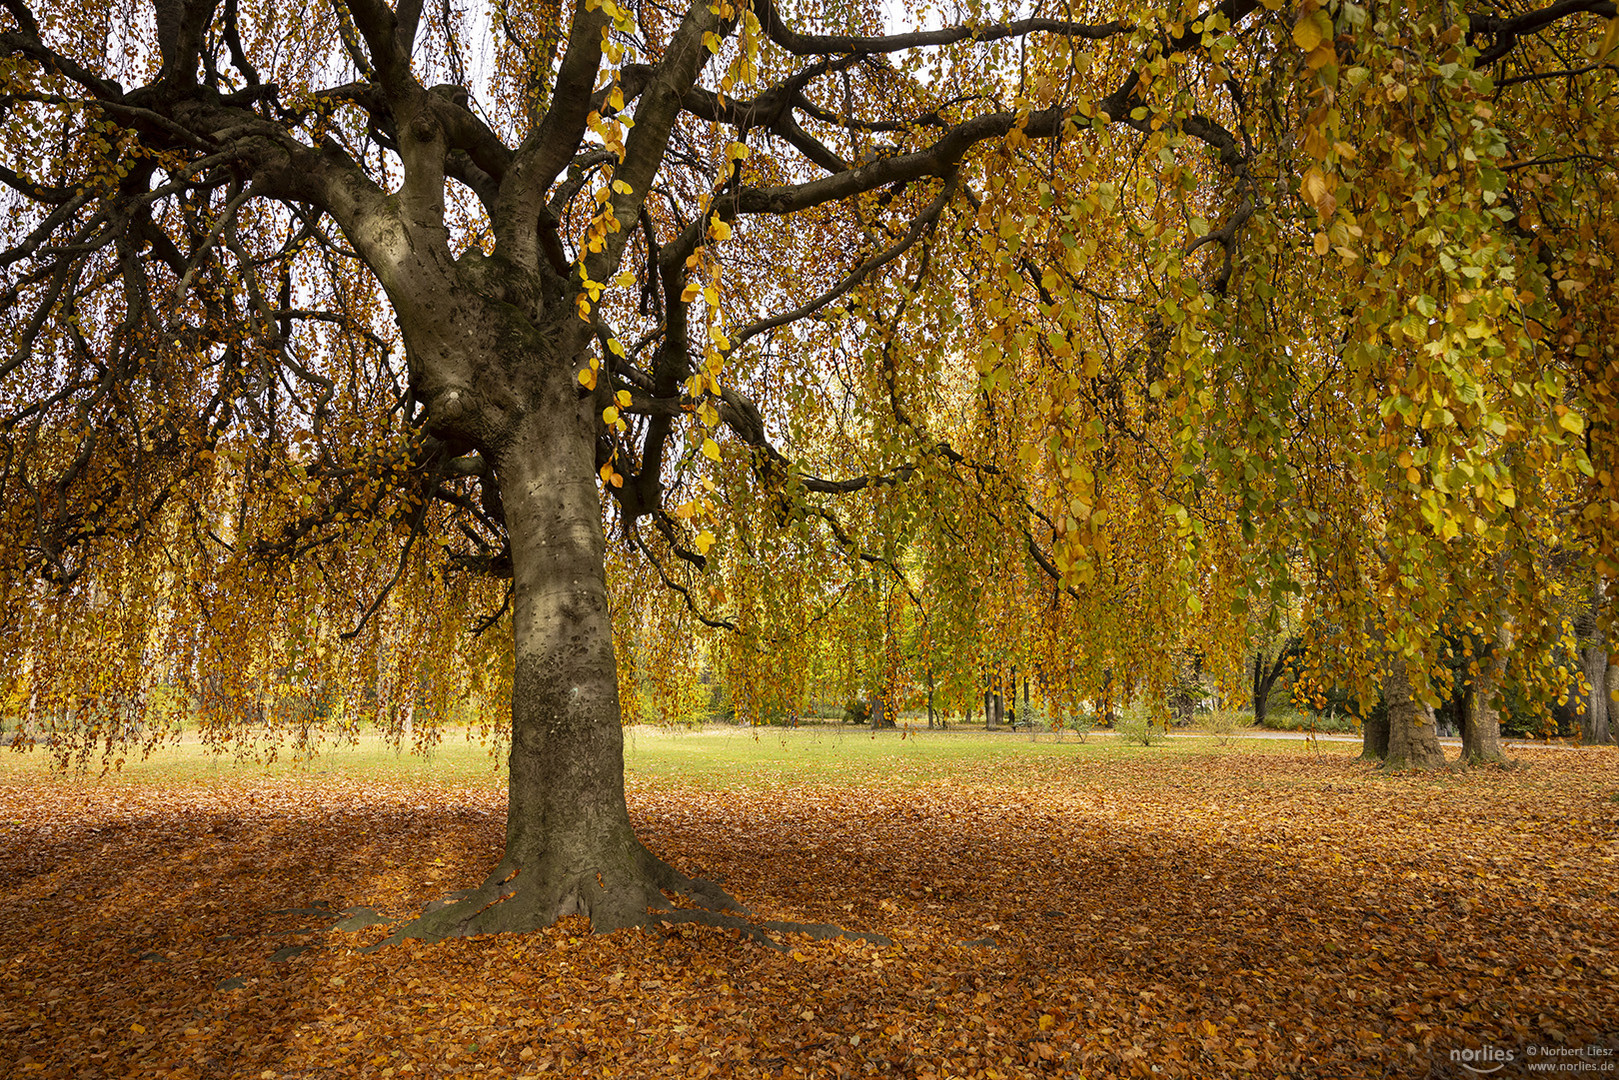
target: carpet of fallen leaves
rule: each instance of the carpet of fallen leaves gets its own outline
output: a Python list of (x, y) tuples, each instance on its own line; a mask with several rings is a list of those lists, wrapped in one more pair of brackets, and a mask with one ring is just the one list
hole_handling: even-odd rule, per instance
[(686, 925), (595, 937), (576, 920), (537, 934), (356, 950), (385, 936), (384, 926), (345, 934), (317, 913), (365, 903), (399, 915), (477, 879), (498, 852), (504, 826), (502, 792), (308, 777), (139, 784), (11, 773), (0, 780), (0, 1076), (231, 1078), (590, 1076), (663, 1077), (1338, 1077), (1463, 1075), (1443, 1057), (1446, 1047), (1610, 1040), (1619, 1027), (1619, 755), (1522, 750), (1527, 768), (1388, 779), (1342, 754), (1250, 754), (1232, 750), (1191, 759), (1075, 760), (1023, 776), (1003, 761), (939, 780), (851, 787), (781, 786), (722, 793), (632, 782), (631, 810), (650, 846), (686, 869), (719, 877), (759, 918), (831, 923), (889, 935), (892, 947), (787, 936), (779, 953), (722, 930)]

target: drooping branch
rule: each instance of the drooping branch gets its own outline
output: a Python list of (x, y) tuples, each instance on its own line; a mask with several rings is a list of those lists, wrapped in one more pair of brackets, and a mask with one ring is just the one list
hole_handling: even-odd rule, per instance
[(754, 0), (754, 7), (763, 28), (774, 43), (793, 55), (840, 54), (884, 55), (920, 48), (950, 45), (965, 41), (992, 42), (1039, 33), (1046, 33), (1085, 40), (1100, 40), (1132, 33), (1136, 27), (1121, 20), (1092, 25), (1047, 18), (1035, 18), (981, 26), (961, 25), (934, 30), (875, 36), (802, 34), (788, 26), (772, 0)]

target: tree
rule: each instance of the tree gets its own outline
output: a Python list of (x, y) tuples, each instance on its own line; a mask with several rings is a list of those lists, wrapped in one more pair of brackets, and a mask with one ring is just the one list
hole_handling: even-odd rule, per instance
[(1267, 715), (1269, 697), (1277, 681), (1288, 671), (1289, 663), (1299, 658), (1302, 652), (1302, 638), (1290, 637), (1278, 647), (1274, 661), (1270, 660), (1264, 648), (1254, 654), (1252, 673), (1252, 698), (1256, 724), (1263, 724)]
[[(506, 853), (478, 891), (407, 929), (425, 936), (530, 928), (579, 912), (603, 929), (644, 922), (668, 889), (718, 907), (733, 901), (654, 857), (633, 834), (623, 795), (620, 680), (641, 658), (616, 656), (611, 607), (656, 602), (607, 584), (653, 581), (696, 622), (748, 633), (774, 605), (703, 575), (725, 550), (759, 567), (796, 558), (849, 576), (900, 557), (880, 544), (883, 521), (921, 509), (989, 519), (1052, 598), (1047, 641), (1084, 645), (1091, 699), (1168, 679), (1189, 633), (1205, 656), (1242, 653), (1230, 623), (1259, 579), (1296, 588), (1288, 562), (1303, 557), (1325, 606), (1363, 627), (1366, 595), (1385, 605), (1395, 655), (1427, 656), (1442, 612), (1469, 583), (1448, 546), (1465, 525), (1497, 550), (1522, 551), (1543, 527), (1569, 533), (1605, 575), (1614, 573), (1613, 381), (1600, 350), (1610, 282), (1594, 274), (1613, 226), (1587, 210), (1613, 181), (1598, 155), (1561, 151), (1609, 139), (1611, 117), (1572, 92), (1552, 125), (1537, 112), (1543, 82), (1597, 86), (1607, 68), (1567, 69), (1560, 46), (1591, 39), (1586, 2), (1475, 17), (1444, 4), (1381, 21), (1356, 5), (1222, 3), (1174, 16), (1108, 4), (1028, 17), (966, 9), (941, 28), (883, 34), (884, 11), (865, 6), (497, 4), (471, 14), (354, 0), (289, 9), (252, 0), (156, 0), (148, 21), (101, 2), (37, 13), (23, 0), (4, 0), (7, 357), (0, 362), (7, 634), (76, 677), (137, 688), (163, 656), (168, 678), (295, 646), (271, 611), (364, 675), (340, 716), (372, 707), (412, 716), (420, 698), (459, 684), (512, 702)], [(97, 669), (70, 649), (115, 623), (118, 663)], [(1521, 642), (1535, 639), (1528, 569), (1508, 575)], [(84, 709), (57, 713), (65, 740), (101, 732)], [(795, 606), (832, 604), (830, 577), (798, 592)], [(449, 640), (465, 621), (510, 633)], [(607, 534), (646, 566), (619, 568)]]

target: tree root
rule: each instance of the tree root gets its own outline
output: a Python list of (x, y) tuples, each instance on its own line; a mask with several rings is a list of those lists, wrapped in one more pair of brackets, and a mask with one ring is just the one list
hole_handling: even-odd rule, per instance
[(715, 883), (686, 876), (636, 842), (615, 865), (564, 870), (552, 864), (527, 867), (505, 859), (481, 885), (437, 899), (374, 948), (412, 937), (434, 942), (445, 938), (538, 930), (572, 914), (588, 917), (597, 933), (651, 923), (650, 911), (670, 908), (665, 892), (681, 895), (709, 910), (746, 912), (745, 908)]
[[(753, 919), (749, 911), (715, 882), (687, 876), (637, 844), (629, 873), (592, 870), (545, 882), (541, 874), (503, 864), (480, 886), (447, 895), (429, 904), (418, 916), (401, 924), (385, 939), (360, 951), (372, 951), (413, 937), (435, 943), (446, 938), (541, 929), (566, 916), (578, 914), (589, 918), (596, 933), (632, 927), (649, 928), (662, 924), (698, 924), (736, 930), (758, 943), (783, 952), (787, 948), (771, 934), (803, 934), (815, 940), (845, 939), (885, 946), (893, 944), (885, 935), (849, 930), (832, 925)], [(683, 896), (700, 907), (674, 907), (669, 895)]]
[(830, 924), (813, 924), (774, 920), (755, 920), (713, 911), (671, 908), (660, 911), (652, 911), (650, 920), (673, 924), (697, 924), (737, 930), (755, 942), (778, 951), (786, 952), (788, 947), (769, 935), (792, 933), (802, 934), (817, 940), (843, 939), (888, 947), (893, 944), (891, 939), (881, 934), (850, 930)]

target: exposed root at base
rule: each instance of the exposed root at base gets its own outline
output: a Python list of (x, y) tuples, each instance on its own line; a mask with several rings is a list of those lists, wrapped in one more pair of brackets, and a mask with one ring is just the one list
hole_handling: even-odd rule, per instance
[(568, 915), (585, 915), (598, 933), (648, 924), (673, 910), (665, 893), (678, 894), (717, 914), (728, 910), (746, 916), (746, 909), (715, 883), (686, 876), (637, 843), (624, 864), (549, 874), (546, 867), (521, 866), (504, 861), (480, 886), (450, 895), (429, 905), (414, 919), (407, 921), (373, 949), (408, 938), (438, 941), (446, 938), (541, 929)]
[(891, 947), (892, 940), (881, 934), (849, 930), (830, 924), (811, 924), (771, 920), (753, 920), (720, 912), (685, 909), (669, 909), (662, 911), (653, 911), (649, 919), (669, 923), (691, 923), (737, 930), (756, 942), (778, 951), (787, 952), (787, 947), (766, 932), (803, 934), (817, 940), (843, 939)]
[[(539, 930), (568, 915), (586, 915), (597, 933), (631, 927), (649, 928), (661, 924), (696, 924), (736, 930), (762, 945), (783, 952), (787, 948), (771, 934), (803, 934), (815, 940), (845, 939), (889, 947), (891, 940), (880, 934), (848, 930), (834, 925), (753, 919), (747, 909), (716, 883), (686, 876), (642, 847), (633, 855), (631, 871), (602, 869), (573, 874), (559, 881), (535, 870), (503, 864), (479, 887), (451, 894), (428, 905), (416, 918), (404, 922), (387, 938), (362, 950), (368, 952), (410, 937), (434, 942), (453, 937)], [(674, 907), (669, 897), (678, 895), (698, 904), (698, 908)]]

